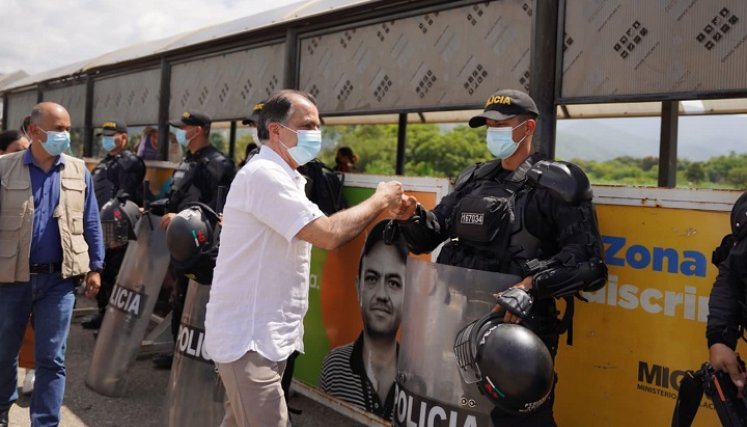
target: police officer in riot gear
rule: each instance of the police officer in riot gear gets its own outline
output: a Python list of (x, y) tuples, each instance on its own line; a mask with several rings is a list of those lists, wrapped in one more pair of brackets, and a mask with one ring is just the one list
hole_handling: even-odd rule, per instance
[(744, 328), (747, 323), (747, 256), (747, 191), (737, 199), (731, 213), (731, 234), (725, 236), (720, 247), (714, 253), (713, 261), (718, 267), (718, 274), (709, 298), (709, 312), (706, 333), (709, 349), (709, 362), (714, 368), (728, 373), (732, 381), (742, 393), (747, 379), (747, 374), (741, 365), (735, 351), (738, 339), (744, 334)]
[(135, 238), (134, 228), (141, 215), (140, 209), (133, 201), (129, 200), (129, 195), (124, 192), (110, 200), (101, 208), (100, 218), (104, 235), (105, 257), (105, 262), (102, 274), (102, 285), (100, 291), (97, 295), (97, 304), (99, 308), (99, 313), (90, 319), (82, 322), (82, 326), (87, 329), (99, 329), (120, 268), (126, 252), (128, 241)]
[(132, 152), (127, 149), (128, 137), (126, 124), (120, 121), (107, 121), (102, 124), (102, 131), (101, 146), (106, 155), (92, 171), (96, 197), (100, 208), (115, 196), (126, 193), (133, 202), (140, 206), (142, 205), (142, 182), (144, 178), (146, 168), (144, 162)]
[[(104, 213), (103, 207), (112, 200), (118, 205), (118, 199), (127, 200), (129, 204), (137, 206), (142, 205), (142, 185), (146, 168), (143, 160), (127, 149), (128, 137), (126, 124), (120, 121), (107, 121), (102, 124), (101, 147), (106, 154), (105, 158), (101, 160), (93, 170), (92, 175), (96, 197), (100, 212)], [(123, 245), (105, 242), (105, 259), (101, 290), (97, 295), (97, 302), (99, 313), (81, 323), (85, 329), (98, 329), (101, 324), (107, 303), (127, 246), (126, 238)], [(110, 214), (119, 208), (112, 206)], [(102, 225), (106, 228), (106, 224), (102, 215)], [(135, 227), (133, 222), (130, 226)], [(112, 216), (111, 221), (115, 220)]]
[(162, 218), (161, 225), (164, 230), (172, 218), (192, 202), (201, 202), (215, 210), (217, 202), (217, 187), (222, 186), (229, 187), (234, 175), (235, 167), (232, 161), (210, 144), (209, 135), (211, 124), (210, 116), (197, 112), (184, 112), (179, 119), (171, 121), (178, 143), (187, 150), (187, 154), (173, 173), (170, 193), (168, 197), (168, 213)]
[[(413, 253), (428, 253), (447, 240), (440, 253), (437, 262), (461, 267), (518, 275), (524, 279), (498, 296), (495, 311), (505, 311), (504, 322), (520, 323), (536, 333), (547, 347), (553, 359), (557, 351), (559, 335), (569, 327), (573, 298), (579, 291), (600, 289), (606, 283), (607, 271), (602, 259), (602, 247), (595, 214), (591, 203), (592, 195), (590, 184), (585, 174), (574, 164), (544, 160), (540, 153), (532, 153), (532, 143), (539, 112), (533, 100), (525, 93), (514, 90), (500, 90), (488, 98), (483, 112), (469, 120), (470, 127), (487, 126), (487, 148), (498, 160), (471, 166), (464, 170), (455, 182), (454, 191), (449, 194), (430, 212), (423, 208), (409, 195), (397, 215), (399, 228)], [(496, 425), (555, 426), (552, 410), (554, 391), (537, 410), (528, 414), (511, 414), (497, 407), (491, 415)], [(567, 301), (566, 316), (561, 320), (556, 317), (556, 299), (562, 297)]]
[[(215, 211), (217, 207), (219, 186), (229, 187), (235, 172), (235, 167), (232, 161), (210, 144), (209, 137), (211, 118), (204, 113), (189, 111), (183, 113), (180, 118), (170, 122), (179, 144), (187, 150), (187, 154), (173, 173), (170, 193), (168, 197), (167, 212), (161, 219), (161, 227), (167, 229), (172, 219), (180, 212), (194, 202), (203, 203)], [(179, 274), (175, 286), (175, 296), (172, 317), (172, 334), (176, 336), (181, 316), (189, 278)], [(155, 356), (154, 362), (158, 368), (169, 368), (171, 364), (171, 354)]]

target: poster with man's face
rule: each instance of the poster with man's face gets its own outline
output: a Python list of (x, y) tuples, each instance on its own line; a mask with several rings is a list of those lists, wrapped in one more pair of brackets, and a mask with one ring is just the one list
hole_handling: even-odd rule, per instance
[(396, 336), (401, 320), (402, 314), (401, 312), (404, 294), (404, 285), (406, 264), (396, 246), (392, 245), (385, 245), (382, 241), (375, 245), (369, 253), (362, 256), (360, 266), (361, 272), (358, 279), (358, 288), (361, 311), (364, 327), (369, 335), (387, 337), (392, 337)]
[[(403, 250), (384, 245), (374, 228), (381, 228), (388, 219), (383, 215), (371, 223), (360, 235), (336, 250), (328, 251), (317, 248), (312, 249), (308, 311), (304, 319), (304, 353), (296, 360), (294, 379), (323, 391), (322, 366), (335, 349), (345, 357), (334, 357), (327, 372), (348, 372), (347, 378), (355, 379), (354, 383), (344, 384), (351, 390), (362, 391), (355, 394), (358, 404), (346, 402), (387, 418), (393, 404), (388, 403), (389, 390), (397, 372), (397, 345), (404, 301), (406, 260)], [(400, 177), (408, 194), (415, 196), (424, 208), (432, 209), (439, 198), (448, 193), (449, 184), (447, 179)], [(354, 206), (372, 195), (381, 177), (369, 175), (346, 174), (343, 196), (348, 206)], [(409, 256), (430, 261), (432, 255)], [(364, 346), (363, 341), (367, 335), (368, 346)], [(351, 360), (358, 361), (353, 367)]]
[(324, 392), (385, 419), (392, 419), (393, 412), (398, 350), (397, 335), (402, 317), (407, 256), (408, 252), (406, 244), (399, 238), (384, 242), (385, 230), (393, 225), (387, 219), (378, 223), (369, 231), (362, 249), (356, 282), (356, 286), (363, 329), (354, 341), (334, 348), (324, 358), (320, 373), (320, 387)]

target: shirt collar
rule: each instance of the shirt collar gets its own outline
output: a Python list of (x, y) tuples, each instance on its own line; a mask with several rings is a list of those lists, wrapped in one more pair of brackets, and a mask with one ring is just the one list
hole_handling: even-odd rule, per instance
[[(30, 147), (24, 151), (22, 159), (22, 163), (25, 165), (33, 164), (38, 167), (41, 168), (35, 160), (31, 152), (31, 147)], [(57, 157), (53, 166), (57, 166), (61, 164), (65, 164), (64, 154), (63, 156), (62, 154)]]
[[(394, 407), (394, 398), (396, 381), (393, 383), (388, 391), (385, 403), (381, 402), (378, 394), (374, 391), (364, 367), (362, 351), (364, 336), (364, 332), (361, 333), (354, 343), (350, 359), (350, 367), (352, 372), (357, 375), (365, 382), (362, 391), (365, 395), (369, 413), (373, 412), (377, 415), (384, 418), (390, 418)], [(399, 354), (399, 344), (397, 341), (397, 358)], [(374, 402), (380, 406), (375, 410)]]
[(279, 156), (276, 152), (267, 145), (263, 145), (260, 149), (259, 153), (254, 157), (260, 158), (271, 161), (278, 164), (290, 177), (294, 179), (303, 178), (303, 176), (297, 171), (291, 168), (286, 161)]
[[(362, 353), (364, 336), (364, 332), (362, 331), (356, 340), (353, 345), (350, 361), (350, 367), (353, 372), (357, 374), (367, 375), (363, 363), (363, 355)], [(396, 344), (397, 360), (399, 353), (399, 344), (397, 341)]]
[(356, 340), (353, 345), (352, 351), (350, 359), (350, 367), (353, 373), (359, 374), (365, 374), (365, 369), (363, 365), (362, 349), (363, 345), (363, 333), (362, 331)]

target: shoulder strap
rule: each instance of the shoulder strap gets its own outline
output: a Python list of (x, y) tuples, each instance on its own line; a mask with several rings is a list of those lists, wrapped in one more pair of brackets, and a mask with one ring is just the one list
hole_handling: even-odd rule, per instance
[(488, 180), (492, 179), (502, 170), (500, 160), (495, 160), (483, 163), (477, 163), (469, 166), (462, 171), (456, 180), (454, 186), (455, 191), (461, 191), (469, 183), (481, 180)]
[(558, 334), (562, 334), (567, 332), (566, 341), (567, 345), (571, 346), (573, 343), (573, 320), (575, 309), (575, 300), (574, 296), (567, 296), (562, 298), (566, 301), (566, 309), (562, 317), (558, 326)]
[(534, 161), (532, 157), (529, 157), (521, 164), (517, 168), (505, 181), (506, 186), (504, 187), (512, 193), (516, 193), (517, 192), (524, 187), (527, 182), (527, 172), (532, 168)]

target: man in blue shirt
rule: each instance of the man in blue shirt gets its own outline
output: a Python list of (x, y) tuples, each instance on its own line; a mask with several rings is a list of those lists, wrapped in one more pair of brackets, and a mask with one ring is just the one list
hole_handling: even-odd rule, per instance
[(58, 426), (65, 385), (64, 355), (75, 296), (74, 288), (83, 278), (86, 297), (94, 298), (100, 286), (100, 272), (103, 268), (104, 250), (98, 210), (91, 176), (82, 160), (62, 154), (69, 149), (71, 123), (69, 114), (62, 106), (49, 102), (37, 104), (32, 111), (29, 133), (33, 142), (27, 151), (5, 155), (0, 160), (0, 335), (0, 427), (7, 426), (8, 409), (17, 398), (17, 357), (25, 327), (30, 315), (36, 336), (35, 360), (37, 369), (35, 389), (30, 402), (31, 426)]

